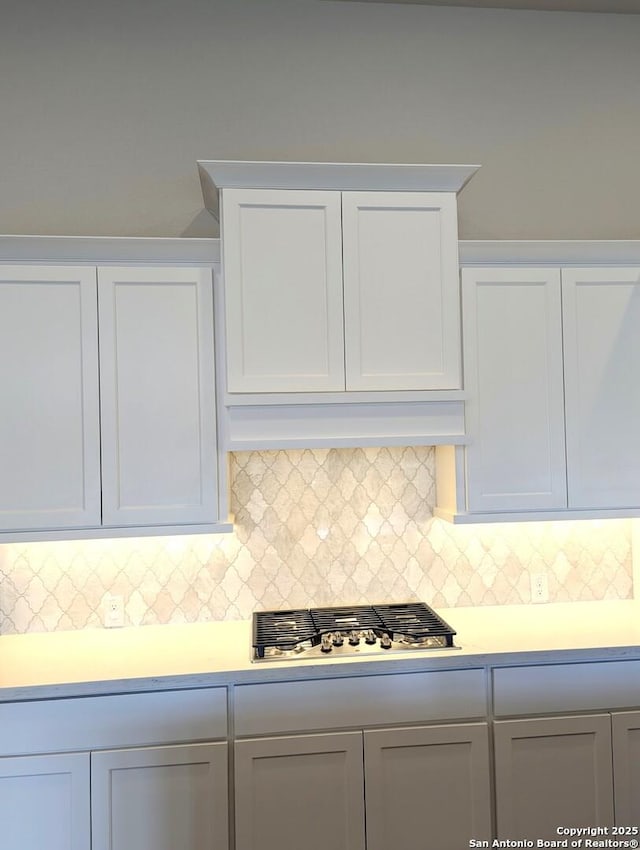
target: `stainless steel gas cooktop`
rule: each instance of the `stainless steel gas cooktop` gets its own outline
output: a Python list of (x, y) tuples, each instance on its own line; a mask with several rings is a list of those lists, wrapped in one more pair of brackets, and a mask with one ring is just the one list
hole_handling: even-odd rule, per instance
[(339, 607), (254, 612), (253, 620), (252, 661), (286, 660), (291, 658), (312, 659), (381, 654), (390, 652), (432, 649), (457, 649), (452, 640), (456, 632), (425, 603), (411, 602), (365, 606)]

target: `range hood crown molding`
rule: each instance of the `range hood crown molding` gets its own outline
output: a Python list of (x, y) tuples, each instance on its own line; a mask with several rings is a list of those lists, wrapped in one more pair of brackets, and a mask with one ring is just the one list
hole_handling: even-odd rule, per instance
[(350, 191), (384, 191), (459, 192), (479, 169), (480, 165), (342, 163), (197, 160), (205, 206), (214, 217), (219, 218), (219, 190), (226, 188), (280, 189), (308, 189)]

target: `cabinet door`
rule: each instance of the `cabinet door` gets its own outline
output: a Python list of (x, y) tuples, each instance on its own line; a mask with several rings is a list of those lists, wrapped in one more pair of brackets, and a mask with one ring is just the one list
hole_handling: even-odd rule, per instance
[(640, 712), (615, 713), (612, 717), (613, 751), (615, 786), (615, 814), (616, 824), (622, 826), (640, 826)]
[(108, 526), (206, 523), (218, 520), (212, 284), (211, 269), (194, 268), (112, 268), (99, 268), (99, 309), (103, 498), (103, 524)]
[(619, 508), (640, 506), (640, 338), (640, 269), (565, 269), (562, 273), (569, 506), (577, 508), (605, 507)]
[(367, 850), (414, 850), (418, 847), (437, 847), (441, 850), (457, 850), (468, 845), (471, 838), (488, 840), (491, 836), (490, 772), (487, 723), (372, 731), (364, 732), (366, 800)]
[(91, 776), (92, 784), (92, 850), (209, 850), (228, 850), (228, 836), (227, 743), (216, 743), (100, 752), (92, 754)]
[(558, 826), (577, 827), (611, 826), (613, 822), (613, 787), (611, 757), (611, 728), (609, 715), (559, 717), (530, 720), (498, 721), (494, 726), (495, 750), (497, 833), (499, 838), (518, 839), (557, 839)]
[(90, 850), (90, 794), (88, 754), (66, 754), (7, 758), (0, 758), (0, 845), (5, 850)]
[(270, 392), (344, 390), (344, 362), (340, 193), (296, 190), (254, 190), (224, 189), (222, 203), (222, 226), (226, 319), (227, 387), (229, 392)]
[(235, 744), (236, 800), (236, 850), (327, 850), (365, 850), (364, 817), (364, 789), (362, 759), (362, 732), (343, 733), (244, 740)]
[(0, 530), (63, 528), (100, 525), (100, 482), (98, 368), (95, 269), (84, 267), (5, 267), (0, 267), (0, 395), (3, 399), (0, 420)]
[(342, 196), (346, 366), (346, 389), (351, 390), (419, 390), (460, 388), (461, 384), (460, 365), (460, 322), (456, 200), (452, 193), (345, 192)]
[(558, 270), (523, 268), (466, 268), (462, 276), (464, 359), (467, 427), (470, 443), (466, 450), (468, 511), (547, 509), (566, 507), (566, 469), (565, 465), (560, 275)]

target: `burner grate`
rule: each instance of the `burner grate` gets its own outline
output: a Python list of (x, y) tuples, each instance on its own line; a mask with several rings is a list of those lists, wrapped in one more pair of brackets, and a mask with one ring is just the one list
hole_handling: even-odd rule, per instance
[(430, 608), (423, 603), (407, 603), (405, 604), (379, 605), (372, 606), (382, 621), (383, 628), (395, 634), (401, 634), (416, 638), (439, 636), (446, 637), (446, 646), (453, 646), (453, 637), (456, 633), (449, 625)]
[(372, 606), (353, 606), (349, 607), (337, 607), (312, 609), (310, 614), (319, 633), (336, 632), (347, 632), (381, 628), (382, 624), (379, 617)]
[(259, 657), (264, 657), (264, 649), (270, 647), (292, 647), (316, 639), (317, 632), (309, 611), (305, 609), (284, 611), (263, 611), (255, 613), (253, 619), (253, 647)]

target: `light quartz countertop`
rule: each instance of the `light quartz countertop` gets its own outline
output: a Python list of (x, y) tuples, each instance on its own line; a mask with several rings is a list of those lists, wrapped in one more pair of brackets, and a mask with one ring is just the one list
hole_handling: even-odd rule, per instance
[(255, 664), (250, 661), (251, 622), (234, 621), (13, 635), (0, 636), (0, 702), (238, 684), (372, 674), (526, 664), (606, 660), (640, 659), (640, 602), (634, 601), (596, 602), (438, 609), (438, 613), (457, 631), (456, 643), (461, 649), (395, 652), (382, 656), (341, 659), (275, 661)]

